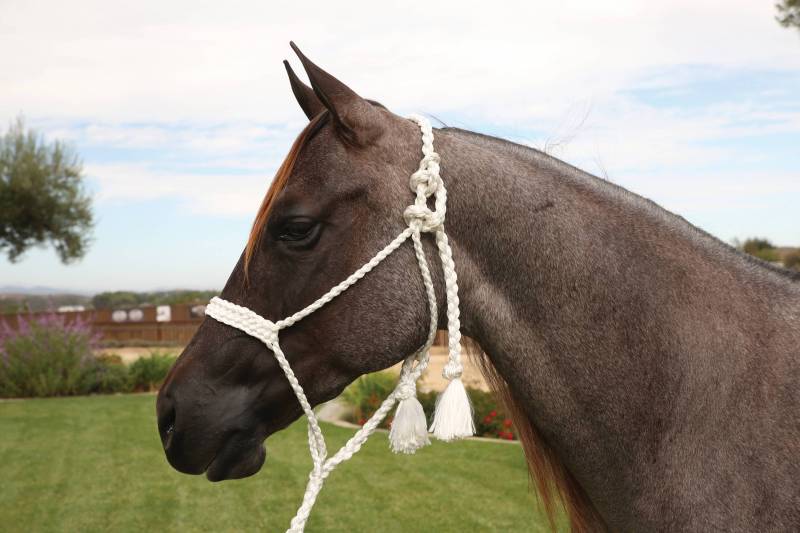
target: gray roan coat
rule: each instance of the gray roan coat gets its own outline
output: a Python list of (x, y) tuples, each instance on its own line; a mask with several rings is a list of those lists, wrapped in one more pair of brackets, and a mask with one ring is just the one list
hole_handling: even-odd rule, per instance
[[(528, 147), (459, 129), (445, 128), (434, 131), (449, 197), (446, 228), (451, 240), (461, 293), (463, 331), (486, 353), (486, 371), (514, 410), (532, 473), (550, 509), (560, 496), (571, 513), (573, 530), (654, 531), (800, 531), (800, 422), (800, 277), (742, 254), (649, 201)], [(310, 119), (282, 166), (259, 211), (248, 244), (221, 295), (274, 321), (306, 306), (369, 259), (404, 228), (402, 212), (413, 199), (407, 182), (422, 154), (416, 125), (361, 97), (298, 52), (312, 85), (307, 88), (286, 65), (296, 98)], [(250, 476), (263, 466), (265, 437), (289, 425), (302, 413), (274, 358), (258, 340), (207, 318), (172, 370), (158, 396), (159, 427), (168, 461), (178, 470), (216, 480)], [(423, 343), (426, 334), (427, 304), (410, 244), (330, 304), (282, 333), (282, 345), (312, 404), (335, 398), (356, 376), (392, 366)], [(443, 302), (440, 269), (433, 268), (439, 299)]]

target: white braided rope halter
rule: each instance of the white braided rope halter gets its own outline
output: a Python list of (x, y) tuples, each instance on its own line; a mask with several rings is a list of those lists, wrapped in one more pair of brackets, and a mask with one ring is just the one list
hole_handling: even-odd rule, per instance
[[(458, 289), (454, 261), (444, 228), (447, 194), (439, 173), (440, 156), (433, 149), (433, 131), (428, 119), (414, 114), (409, 118), (418, 125), (422, 133), (422, 159), (418, 169), (410, 176), (410, 187), (416, 195), (415, 202), (404, 211), (404, 218), (408, 227), (364, 265), (313, 303), (290, 316), (276, 322), (265, 319), (249, 309), (215, 297), (206, 308), (206, 315), (259, 339), (272, 351), (289, 382), (308, 420), (308, 439), (313, 466), (302, 503), (292, 521), (288, 532), (302, 532), (325, 479), (337, 465), (351, 458), (361, 447), (397, 402), (398, 408), (389, 434), (392, 451), (411, 454), (429, 442), (427, 425), (422, 407), (416, 397), (416, 381), (427, 367), (430, 349), (436, 333), (438, 312), (435, 292), (421, 238), (422, 233), (434, 233), (443, 270), (446, 294), (449, 346), (449, 358), (442, 375), (451, 382), (437, 401), (436, 412), (430, 430), (437, 439), (448, 441), (474, 435), (474, 428), (470, 403), (460, 377), (462, 373)], [(328, 458), (325, 441), (316, 416), (279, 344), (279, 331), (291, 326), (328, 303), (362, 278), (411, 237), (427, 296), (430, 316), (429, 332), (424, 346), (404, 360), (398, 384), (373, 415), (338, 452)], [(427, 206), (429, 196), (434, 196), (434, 210)]]

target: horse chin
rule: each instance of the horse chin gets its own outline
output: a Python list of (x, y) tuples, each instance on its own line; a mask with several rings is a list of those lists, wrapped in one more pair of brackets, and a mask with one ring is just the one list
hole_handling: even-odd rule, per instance
[(266, 450), (264, 444), (257, 444), (253, 446), (245, 447), (234, 441), (228, 441), (217, 454), (206, 469), (206, 476), (208, 480), (214, 482), (249, 477), (261, 470), (266, 458)]

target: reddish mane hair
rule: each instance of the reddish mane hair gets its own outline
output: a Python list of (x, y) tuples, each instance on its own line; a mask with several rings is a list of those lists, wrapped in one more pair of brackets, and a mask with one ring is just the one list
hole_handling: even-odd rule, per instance
[(541, 436), (517, 400), (511, 388), (495, 368), (488, 356), (476, 341), (462, 336), (467, 353), (476, 361), (492, 391), (498, 396), (498, 400), (505, 406), (510, 414), (522, 445), (528, 468), (530, 477), (536, 489), (538, 499), (547, 517), (552, 531), (556, 531), (556, 517), (560, 507), (564, 510), (569, 521), (571, 531), (575, 533), (590, 533), (608, 531), (607, 527), (582, 488), (558, 457), (554, 450)]
[(245, 275), (247, 275), (250, 261), (253, 255), (260, 244), (263, 233), (268, 220), (271, 209), (280, 192), (285, 188), (299, 154), (302, 149), (319, 129), (325, 124), (328, 113), (323, 112), (313, 118), (300, 133), (293, 143), (288, 154), (278, 169), (257, 213), (245, 248), (244, 261)]

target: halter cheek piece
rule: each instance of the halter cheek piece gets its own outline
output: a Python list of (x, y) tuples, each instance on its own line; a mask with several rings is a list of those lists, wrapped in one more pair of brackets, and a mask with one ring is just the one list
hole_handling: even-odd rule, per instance
[[(449, 343), (449, 358), (442, 375), (450, 382), (437, 401), (436, 410), (430, 432), (440, 440), (449, 441), (474, 435), (471, 406), (460, 377), (462, 373), (458, 289), (454, 261), (444, 228), (447, 194), (439, 173), (440, 156), (433, 149), (433, 130), (428, 120), (415, 114), (409, 118), (418, 125), (422, 133), (422, 159), (418, 169), (410, 176), (410, 187), (416, 195), (415, 202), (406, 209), (403, 215), (408, 227), (364, 265), (313, 303), (290, 316), (276, 322), (265, 319), (249, 309), (216, 297), (212, 299), (206, 309), (206, 315), (259, 339), (274, 353), (308, 420), (308, 441), (313, 464), (303, 501), (291, 523), (288, 532), (302, 532), (325, 479), (336, 466), (352, 457), (361, 447), (397, 402), (398, 408), (389, 434), (391, 450), (401, 453), (412, 453), (429, 443), (428, 430), (423, 409), (416, 396), (416, 382), (427, 366), (436, 331), (438, 311), (435, 293), (421, 238), (421, 233), (433, 233), (443, 269), (446, 296)], [(423, 346), (404, 360), (397, 387), (383, 402), (376, 412), (334, 456), (328, 458), (325, 441), (316, 416), (280, 346), (278, 332), (291, 326), (328, 303), (363, 277), (411, 237), (428, 300), (430, 319), (428, 336)], [(427, 206), (429, 196), (434, 196), (434, 210)]]

